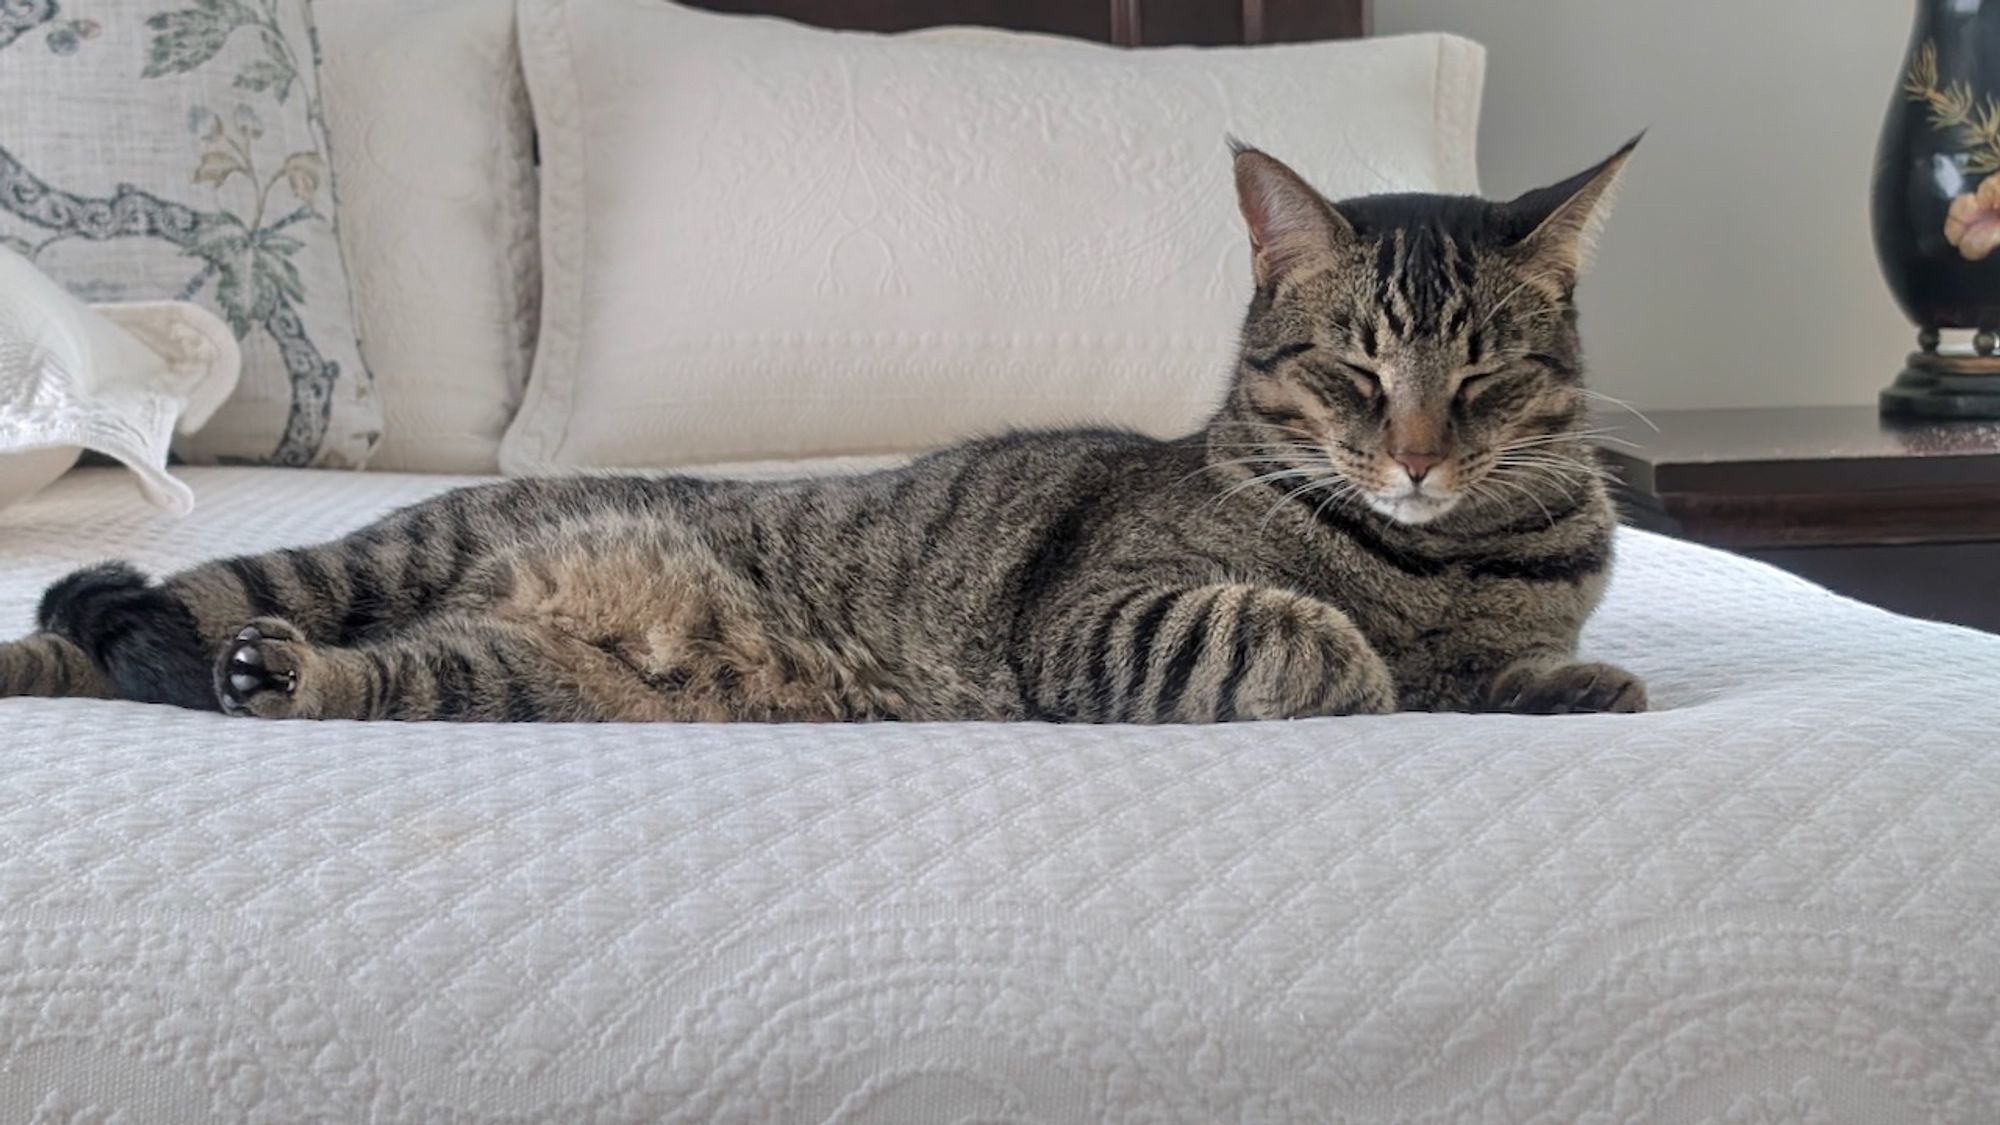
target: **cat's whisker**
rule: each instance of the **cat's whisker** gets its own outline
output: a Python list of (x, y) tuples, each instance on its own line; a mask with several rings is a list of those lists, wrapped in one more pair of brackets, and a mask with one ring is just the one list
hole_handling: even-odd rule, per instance
[(1494, 451), (1498, 460), (1522, 458), (1562, 461), (1582, 467), (1597, 468), (1598, 462), (1588, 451), (1573, 453), (1564, 452), (1562, 443), (1543, 443), (1499, 447)]
[(1497, 469), (1485, 479), (1498, 486), (1505, 487), (1532, 502), (1542, 513), (1549, 526), (1554, 526), (1556, 520), (1545, 504), (1526, 486), (1508, 479)]
[(1254, 473), (1231, 486), (1232, 490), (1257, 484), (1273, 479), (1283, 479), (1287, 477), (1309, 477), (1323, 471), (1323, 466), (1301, 465), (1289, 462), (1271, 462), (1281, 467), (1259, 473)]
[(1566, 458), (1544, 456), (1540, 457), (1516, 455), (1502, 460), (1500, 464), (1511, 465), (1557, 473), (1568, 479), (1587, 479), (1594, 478), (1608, 481), (1612, 478), (1608, 471), (1594, 465)]
[(1270, 466), (1301, 467), (1297, 458), (1273, 456), (1240, 458), (1224, 461), (1208, 462), (1176, 479), (1173, 483), (1178, 486), (1214, 470), (1254, 466)]
[[(1529, 448), (1544, 445), (1554, 445), (1571, 443), (1582, 444), (1594, 441), (1607, 440), (1624, 441), (1613, 436), (1617, 431), (1605, 429), (1585, 429), (1546, 434), (1533, 434), (1503, 442), (1493, 448), (1496, 452), (1520, 448)], [(1634, 444), (1626, 440), (1623, 444)]]
[(1562, 461), (1578, 465), (1591, 465), (1594, 461), (1586, 457), (1563, 452), (1560, 446), (1551, 445), (1506, 450), (1501, 454), (1502, 458), (1520, 458)]
[(1208, 469), (1260, 464), (1275, 464), (1299, 467), (1298, 459), (1274, 456), (1239, 458), (1225, 461), (1207, 462), (1196, 474)]
[(1238, 483), (1217, 497), (1214, 503), (1218, 507), (1240, 493), (1257, 485), (1312, 476), (1319, 470), (1311, 468), (1293, 468), (1251, 477)]
[(1216, 426), (1226, 428), (1255, 428), (1299, 435), (1315, 442), (1322, 440), (1323, 435), (1310, 430), (1261, 420), (1247, 419), (1218, 422)]
[(1242, 443), (1212, 443), (1209, 449), (1230, 452), (1244, 451), (1298, 454), (1306, 456), (1324, 457), (1326, 450), (1320, 446), (1295, 445), (1261, 442), (1246, 442)]
[(1488, 479), (1483, 479), (1466, 486), (1465, 495), (1476, 504), (1484, 504), (1489, 503), (1495, 506), (1505, 506), (1508, 498), (1491, 487), (1495, 482)]
[(1584, 453), (1595, 442), (1614, 442), (1639, 449), (1638, 442), (1598, 430), (1580, 430), (1580, 432), (1565, 432), (1561, 434), (1531, 434), (1522, 438), (1513, 438), (1492, 446), (1492, 453), (1505, 454), (1519, 450), (1545, 450), (1551, 446), (1584, 446)]
[(1174, 480), (1176, 486), (1212, 470), (1254, 465), (1302, 466), (1307, 463), (1323, 463), (1326, 451), (1321, 447), (1292, 443), (1254, 442), (1211, 442), (1206, 446), (1210, 453), (1246, 452), (1250, 455), (1222, 460), (1207, 460), (1195, 469)]
[(1268, 453), (1293, 455), (1306, 458), (1324, 458), (1327, 452), (1325, 446), (1278, 442), (1259, 441), (1255, 442), (1213, 442), (1207, 447), (1210, 452), (1231, 453), (1247, 452), (1261, 454)]
[(1589, 441), (1616, 444), (1635, 450), (1643, 448), (1641, 443), (1609, 433), (1593, 433), (1588, 436)]
[(1328, 495), (1315, 509), (1313, 514), (1314, 522), (1318, 523), (1328, 506), (1359, 495), (1362, 490), (1358, 484), (1352, 481), (1341, 481), (1342, 487), (1330, 490)]
[(1626, 401), (1593, 389), (1583, 388), (1582, 392), (1586, 397), (1598, 400), (1623, 409), (1631, 413), (1656, 434), (1661, 432), (1659, 427), (1645, 413)]
[(1326, 476), (1310, 482), (1286, 494), (1273, 504), (1260, 522), (1259, 527), (1260, 532), (1267, 528), (1269, 523), (1285, 505), (1300, 496), (1332, 483), (1337, 483), (1344, 479), (1337, 476)]
[(1518, 464), (1495, 470), (1494, 475), (1502, 479), (1514, 480), (1543, 487), (1561, 493), (1572, 502), (1576, 499), (1575, 487), (1582, 482), (1577, 476), (1565, 473), (1556, 467), (1524, 465)]
[(1569, 456), (1564, 450), (1571, 447), (1570, 443), (1560, 442), (1539, 442), (1531, 443), (1511, 444), (1494, 448), (1492, 452), (1499, 458), (1533, 455), (1542, 456)]
[(1560, 319), (1569, 315), (1568, 310), (1560, 308), (1551, 308), (1536, 311), (1520, 318), (1514, 322), (1513, 327), (1519, 328), (1533, 325), (1545, 320)]
[(1574, 488), (1580, 482), (1573, 476), (1566, 475), (1550, 466), (1517, 465), (1506, 467), (1514, 471), (1496, 470), (1493, 475), (1495, 479), (1508, 480), (1523, 486), (1539, 486), (1561, 493), (1570, 503), (1575, 503), (1578, 498)]

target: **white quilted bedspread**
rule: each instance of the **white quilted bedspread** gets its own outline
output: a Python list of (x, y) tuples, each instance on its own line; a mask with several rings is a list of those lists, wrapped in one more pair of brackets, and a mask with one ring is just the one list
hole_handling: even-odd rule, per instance
[[(1745, 561), (1633, 533), (1588, 650), (1645, 673), (1660, 711), (1639, 718), (1415, 716), (1174, 730), (992, 726), (516, 728), (264, 723), (120, 704), (0, 700), (0, 1122), (1219, 1122), (1804, 1125), (2000, 1122), (2000, 639), (1881, 615)], [(325, 537), (449, 481), (225, 468), (189, 471), (198, 513), (179, 524), (148, 508), (120, 475), (86, 470), (0, 518), (0, 631), (25, 630), (40, 586), (73, 563), (122, 554), (150, 567)]]

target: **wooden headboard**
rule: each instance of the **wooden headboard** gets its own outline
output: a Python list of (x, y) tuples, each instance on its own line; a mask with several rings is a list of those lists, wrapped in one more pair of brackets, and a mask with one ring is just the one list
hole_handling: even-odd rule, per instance
[(970, 24), (1066, 35), (1125, 46), (1253, 44), (1358, 37), (1367, 34), (1370, 0), (686, 0), (694, 5), (720, 11), (781, 16), (825, 27), (855, 30), (898, 31), (941, 25)]

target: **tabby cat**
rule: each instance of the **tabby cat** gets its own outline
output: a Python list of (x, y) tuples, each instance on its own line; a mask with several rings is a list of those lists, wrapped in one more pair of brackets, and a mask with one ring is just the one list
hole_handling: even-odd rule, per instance
[(46, 592), (36, 635), (0, 648), (0, 694), (118, 698), (269, 718), (440, 720), (1030, 720), (1157, 723), (1271, 719), (1415, 709), (1542, 713), (1643, 710), (1644, 686), (1627, 670), (1574, 659), (1580, 627), (1598, 600), (1611, 559), (1613, 516), (1588, 448), (1574, 289), (1585, 252), (1632, 145), (1592, 170), (1506, 203), (1428, 195), (1373, 196), (1332, 204), (1272, 156), (1238, 145), (1234, 174), (1253, 249), (1255, 285), (1232, 386), (1203, 430), (1169, 442), (1110, 429), (1020, 433), (939, 450), (905, 467), (853, 478), (754, 483), (663, 477), (518, 480), (447, 492), (327, 545), (207, 563), (155, 583), (121, 563), (76, 571)]

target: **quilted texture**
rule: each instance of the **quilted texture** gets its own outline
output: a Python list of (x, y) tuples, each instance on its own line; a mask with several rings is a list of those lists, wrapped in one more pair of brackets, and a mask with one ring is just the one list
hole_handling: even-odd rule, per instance
[(1046, 37), (957, 29), (893, 36), (830, 32), (772, 20), (715, 15), (656, 0), (519, 0), (523, 62), (542, 147), (544, 315), (533, 377), (501, 451), (508, 472), (582, 466), (672, 466), (778, 457), (909, 452), (1012, 426), (1115, 422), (1162, 435), (1186, 432), (1220, 400), (1251, 285), (1248, 245), (1234, 200), (1226, 133), (1267, 146), (1335, 195), (1401, 190), (1471, 191), (1483, 55), (1475, 44), (1442, 35), (1241, 49), (1129, 51)]
[(493, 472), (502, 434), (519, 405), (534, 345), (540, 293), (532, 123), (516, 45), (513, 0), (315, 0), (315, 14), (325, 55), (321, 75), (341, 199), (341, 233), (364, 352), (374, 376), (386, 423), (371, 468), (429, 472)]
[[(265, 724), (120, 704), (0, 701), (0, 1120), (46, 1122), (1221, 1122), (1791, 1125), (1995, 1122), (2000, 1104), (2000, 639), (1884, 616), (1751, 563), (1634, 532), (1587, 649), (1647, 673), (1662, 711), (1641, 717), (1419, 717), (1169, 729), (1004, 726), (481, 728)], [(0, 627), (25, 627), (39, 585), (72, 563), (116, 552), (152, 567), (327, 535), (448, 481), (196, 469), (197, 516), (176, 524), (147, 509), (113, 473), (82, 471), (0, 519)]]

